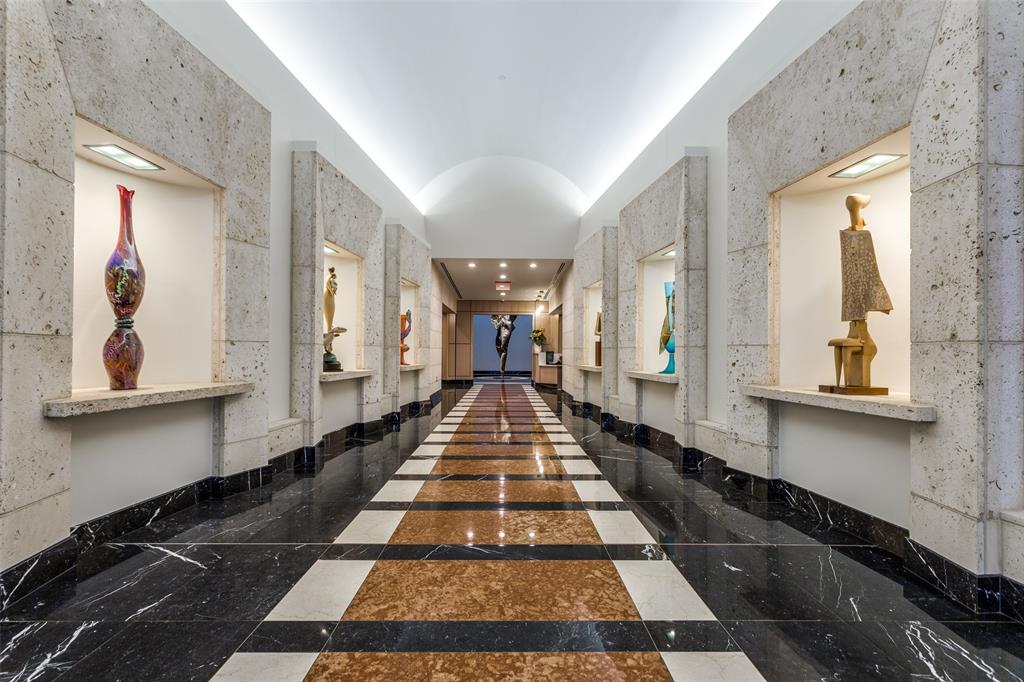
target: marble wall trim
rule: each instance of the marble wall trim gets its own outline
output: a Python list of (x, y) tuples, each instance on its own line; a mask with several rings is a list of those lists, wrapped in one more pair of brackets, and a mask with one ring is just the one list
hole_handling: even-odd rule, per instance
[(977, 576), (1000, 571), (999, 511), (1024, 507), (1024, 400), (1024, 322), (1024, 260), (1019, 216), (1024, 208), (1021, 167), (1024, 132), (1021, 64), (1024, 54), (1024, 0), (947, 1), (897, 0), (860, 5), (731, 116), (728, 127), (728, 435), (726, 461), (735, 469), (769, 479), (778, 475), (778, 404), (738, 393), (742, 383), (778, 384), (779, 204), (774, 192), (909, 124), (911, 139), (911, 398), (937, 406), (938, 422), (913, 428), (909, 445), (911, 464), (911, 539)]

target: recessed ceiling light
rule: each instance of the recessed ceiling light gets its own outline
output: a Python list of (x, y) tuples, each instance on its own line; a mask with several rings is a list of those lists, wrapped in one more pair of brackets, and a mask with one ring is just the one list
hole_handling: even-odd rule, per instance
[(500, 294), (498, 295), (502, 296), (506, 296), (506, 292), (503, 291), (498, 293)]
[(502, 274), (498, 277), (501, 279), (506, 279), (507, 277), (507, 275), (506, 274)]
[(507, 263), (505, 262), (501, 262), (500, 264), (499, 262), (499, 267), (505, 268), (506, 266), (507, 268)]
[(86, 148), (114, 161), (138, 171), (155, 171), (164, 170), (163, 168), (117, 145), (111, 144), (104, 144), (100, 145), (85, 145)]
[(535, 263), (531, 262), (529, 265), (530, 268), (538, 268), (537, 263)]
[(882, 154), (874, 154), (837, 172), (830, 175), (829, 177), (844, 179), (851, 179), (858, 178), (866, 174), (904, 157), (906, 155)]
[(666, 257), (673, 257), (676, 255), (676, 251), (673, 249), (668, 251), (663, 254), (662, 255)]
[(474, 262), (469, 262), (468, 265), (469, 268), (474, 268), (476, 267), (476, 263)]

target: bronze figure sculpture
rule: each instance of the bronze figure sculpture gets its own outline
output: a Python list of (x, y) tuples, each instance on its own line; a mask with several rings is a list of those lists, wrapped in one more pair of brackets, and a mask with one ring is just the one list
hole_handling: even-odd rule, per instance
[(892, 302), (880, 276), (871, 233), (865, 229), (866, 222), (860, 212), (870, 204), (870, 196), (852, 193), (846, 199), (846, 207), (850, 215), (850, 226), (840, 231), (842, 278), (842, 320), (850, 323), (847, 337), (832, 339), (827, 344), (834, 349), (836, 385), (819, 385), (819, 391), (824, 392), (858, 395), (888, 395), (888, 388), (871, 386), (870, 365), (877, 353), (877, 347), (868, 331), (867, 314), (871, 310), (888, 314), (893, 309)]
[(517, 315), (491, 315), (491, 321), (496, 330), (495, 346), (499, 357), (500, 371), (500, 375), (504, 377), (509, 344), (511, 336), (515, 328), (514, 322)]

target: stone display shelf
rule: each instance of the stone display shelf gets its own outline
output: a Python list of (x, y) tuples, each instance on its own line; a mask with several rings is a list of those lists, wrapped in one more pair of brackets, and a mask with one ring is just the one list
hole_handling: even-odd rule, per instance
[(70, 397), (45, 400), (43, 404), (43, 412), (46, 417), (61, 418), (101, 413), (225, 396), (246, 394), (254, 389), (254, 382), (214, 382), (158, 385), (146, 386), (132, 390), (113, 391), (107, 388), (74, 389)]
[(368, 369), (357, 369), (355, 370), (348, 370), (333, 372), (322, 372), (320, 378), (320, 383), (336, 382), (368, 377), (374, 374), (376, 370)]
[(418, 371), (423, 369), (427, 366), (424, 364), (412, 364), (408, 365), (400, 365), (400, 372)]
[(585, 365), (577, 366), (579, 370), (586, 372), (598, 373), (603, 372), (603, 367), (599, 366)]
[(823, 393), (813, 388), (747, 384), (740, 387), (742, 395), (797, 404), (915, 422), (934, 422), (937, 418), (936, 406), (912, 401), (908, 394), (891, 394), (887, 396), (858, 396)]
[(671, 384), (679, 384), (679, 374), (666, 374), (637, 370), (626, 370), (625, 373), (627, 377), (643, 381), (648, 381)]

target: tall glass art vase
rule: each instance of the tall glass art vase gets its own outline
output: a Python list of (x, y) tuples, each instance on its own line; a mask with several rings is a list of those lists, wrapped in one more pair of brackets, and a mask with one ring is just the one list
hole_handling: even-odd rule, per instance
[(668, 352), (669, 357), (667, 366), (659, 373), (664, 374), (676, 374), (674, 353), (675, 349), (674, 292), (674, 281), (664, 282), (664, 289), (666, 305), (666, 312), (662, 327), (659, 347), (659, 351)]
[(135, 192), (118, 184), (120, 200), (120, 228), (116, 246), (106, 265), (105, 272), (105, 284), (106, 294), (115, 314), (115, 328), (104, 344), (103, 359), (111, 390), (135, 389), (138, 385), (138, 378), (144, 356), (143, 344), (135, 330), (133, 318), (141, 302), (145, 287), (145, 271), (135, 245), (132, 218), (132, 199)]

